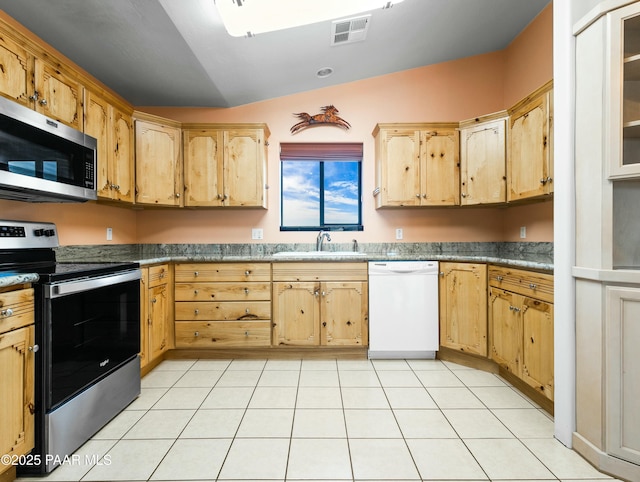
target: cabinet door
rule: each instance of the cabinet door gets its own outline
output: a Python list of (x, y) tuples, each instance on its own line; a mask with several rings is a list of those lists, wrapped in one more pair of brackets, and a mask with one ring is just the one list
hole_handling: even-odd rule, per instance
[[(25, 455), (34, 447), (34, 357), (32, 349), (34, 342), (34, 325), (25, 327), (0, 335), (0, 398), (2, 405), (0, 412), (0, 453), (10, 455)], [(9, 466), (0, 462), (0, 474)]]
[(605, 359), (606, 375), (606, 404), (608, 408), (606, 418), (606, 452), (635, 464), (640, 464), (640, 430), (638, 422), (640, 411), (640, 352), (637, 345), (640, 338), (640, 288), (630, 287), (606, 287), (607, 306)]
[(442, 346), (487, 357), (487, 286), (486, 265), (482, 264), (462, 263), (441, 263), (440, 282), (439, 290), (440, 294), (440, 341)]
[(508, 188), (507, 201), (511, 201), (542, 196), (551, 192), (552, 179), (550, 175), (549, 117), (549, 91), (539, 95), (511, 115), (510, 124), (508, 167)]
[(554, 329), (553, 304), (527, 297), (523, 297), (521, 308), (523, 335), (522, 368), (522, 379), (531, 386), (551, 400), (554, 400)]
[(110, 105), (105, 99), (87, 89), (85, 93), (84, 118), (85, 133), (97, 139), (97, 195), (102, 198), (112, 199), (113, 195), (113, 187), (114, 183), (110, 176), (110, 167), (111, 161), (110, 157), (109, 134), (111, 126), (110, 115)]
[(519, 377), (521, 376), (522, 356), (522, 342), (523, 332), (521, 312), (522, 308), (522, 296), (506, 291), (492, 287), (489, 292), (489, 315), (490, 337), (490, 358), (507, 370)]
[(457, 131), (446, 131), (422, 132), (423, 139), (421, 145), (421, 156), (423, 169), (421, 171), (421, 205), (460, 205), (460, 176), (458, 148), (459, 138)]
[(76, 81), (66, 76), (57, 69), (57, 67), (37, 58), (35, 64), (35, 83), (38, 96), (35, 103), (35, 110), (49, 117), (57, 120), (78, 130), (83, 131), (83, 87)]
[(149, 337), (149, 343), (150, 361), (161, 355), (168, 349), (168, 337), (169, 309), (168, 288), (167, 284), (162, 284), (149, 289), (149, 318), (150, 322)]
[(367, 329), (368, 323), (368, 294), (366, 282), (326, 282), (321, 284), (321, 345), (336, 346), (353, 345), (365, 347), (368, 343)]
[(265, 187), (266, 165), (266, 155), (264, 142), (264, 131), (256, 128), (224, 131), (224, 202), (225, 206), (246, 207), (266, 207), (266, 192)]
[(506, 123), (504, 119), (487, 122), (461, 129), (460, 151), (461, 175), (461, 205), (467, 205), (501, 203), (506, 201)]
[(109, 144), (110, 150), (110, 164), (111, 172), (110, 177), (114, 185), (114, 199), (132, 203), (134, 199), (134, 134), (133, 119), (130, 115), (119, 110), (113, 107), (112, 112), (111, 121), (110, 140)]
[(181, 184), (180, 129), (144, 121), (135, 120), (136, 156), (136, 203), (163, 206), (181, 206)]
[(380, 130), (377, 141), (377, 166), (380, 191), (378, 198), (378, 207), (385, 206), (415, 206), (420, 204), (420, 131), (410, 130), (392, 129), (388, 130)]
[(320, 323), (319, 284), (314, 282), (273, 282), (273, 345), (319, 345), (320, 341), (319, 327)]
[(12, 100), (29, 107), (33, 107), (32, 100), (29, 98), (33, 91), (32, 82), (34, 57), (24, 49), (11, 40), (5, 35), (0, 35), (0, 65), (3, 67), (0, 70), (0, 94)]
[(224, 202), (223, 179), (223, 132), (216, 130), (188, 130), (183, 133), (184, 159), (185, 194), (185, 206), (222, 206)]

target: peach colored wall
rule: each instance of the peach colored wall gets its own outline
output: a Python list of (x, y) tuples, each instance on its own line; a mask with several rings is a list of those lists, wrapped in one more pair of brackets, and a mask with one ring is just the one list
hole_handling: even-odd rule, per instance
[[(521, 98), (551, 78), (551, 10), (550, 6), (505, 50), (307, 92), (228, 109), (139, 107), (144, 111), (187, 122), (266, 122), (271, 130), (268, 171), (268, 210), (135, 210), (92, 203), (77, 205), (34, 205), (0, 200), (0, 218), (50, 220), (58, 224), (62, 244), (105, 244), (105, 227), (113, 227), (114, 243), (221, 243), (250, 242), (251, 228), (259, 227), (264, 229), (264, 242), (313, 242), (313, 233), (280, 233), (279, 228), (279, 182), (278, 147), (281, 142), (363, 142), (363, 220), (365, 231), (358, 233), (336, 233), (332, 235), (334, 242), (347, 242), (355, 237), (361, 242), (394, 242), (395, 227), (403, 227), (405, 241), (485, 241), (518, 240), (519, 226), (528, 225), (527, 241), (553, 241), (550, 203), (511, 208), (472, 208), (377, 210), (373, 208), (374, 169), (374, 146), (371, 132), (377, 122), (409, 122), (456, 121), (504, 109), (512, 97)], [(325, 104), (335, 104), (340, 110), (340, 115), (352, 124), (349, 132), (333, 126), (319, 126), (291, 135), (289, 129), (296, 120), (291, 113), (303, 111), (315, 113)]]

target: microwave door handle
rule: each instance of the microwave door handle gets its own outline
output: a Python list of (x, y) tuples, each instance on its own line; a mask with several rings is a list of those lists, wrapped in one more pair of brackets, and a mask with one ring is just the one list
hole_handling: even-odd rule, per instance
[(45, 297), (52, 299), (73, 294), (84, 292), (103, 287), (110, 286), (130, 281), (139, 280), (141, 277), (140, 270), (134, 270), (128, 272), (94, 278), (85, 279), (45, 285)]

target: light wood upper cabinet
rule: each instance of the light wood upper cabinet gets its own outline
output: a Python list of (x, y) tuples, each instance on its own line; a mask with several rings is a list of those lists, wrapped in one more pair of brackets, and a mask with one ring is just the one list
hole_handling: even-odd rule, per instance
[(185, 194), (185, 206), (266, 207), (266, 162), (267, 158), (266, 147), (269, 131), (265, 124), (226, 125), (210, 124), (183, 124)]
[(442, 262), (440, 266), (440, 281), (439, 285), (440, 307), (440, 345), (453, 349), (487, 357), (487, 272), (485, 264)]
[[(33, 290), (29, 288), (15, 289), (0, 289), (0, 408), (0, 451), (3, 455), (18, 456), (28, 454), (34, 446), (34, 415), (35, 411), (34, 390), (34, 305)], [(0, 466), (0, 476), (12, 466), (1, 461)]]
[(460, 122), (461, 205), (467, 205), (504, 203), (506, 199), (506, 139), (507, 113), (505, 111)]
[(434, 123), (432, 124), (378, 124), (374, 130), (376, 154), (376, 207), (423, 206), (459, 205), (459, 174), (458, 137), (457, 124)]
[(0, 36), (0, 88), (0, 94), (60, 122), (79, 130), (83, 131), (83, 86), (77, 79), (63, 71), (64, 67), (47, 58), (40, 58), (33, 54), (27, 43), (21, 43), (5, 34)]
[(368, 296), (367, 263), (274, 263), (273, 268), (273, 345), (281, 346), (368, 346)]
[(553, 192), (553, 159), (552, 136), (553, 129), (552, 122), (553, 117), (552, 108), (552, 82), (549, 82), (526, 98), (509, 109), (509, 132), (507, 173), (508, 179), (507, 202), (546, 196)]
[(182, 157), (180, 124), (145, 114), (134, 113), (135, 120), (136, 184), (135, 203), (159, 206), (182, 206)]
[(0, 94), (23, 105), (33, 108), (33, 101), (29, 98), (33, 93), (33, 70), (34, 58), (32, 54), (24, 48), (12, 40), (6, 35), (0, 35), (0, 65), (2, 65), (2, 69), (0, 69)]
[(47, 61), (36, 58), (34, 71), (35, 85), (35, 110), (51, 118), (59, 121), (78, 130), (83, 131), (83, 87), (78, 81), (62, 72), (60, 66), (51, 64)]
[(85, 133), (97, 138), (97, 193), (100, 198), (111, 200), (123, 201), (132, 203), (134, 199), (134, 137), (133, 120), (130, 114), (118, 108), (103, 97), (87, 89), (85, 93), (84, 112)]

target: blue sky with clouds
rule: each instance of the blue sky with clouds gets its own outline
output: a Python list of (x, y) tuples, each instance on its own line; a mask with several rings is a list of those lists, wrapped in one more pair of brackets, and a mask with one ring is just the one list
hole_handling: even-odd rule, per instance
[[(282, 170), (282, 224), (287, 227), (300, 226), (319, 226), (320, 180), (320, 163), (313, 161), (283, 161), (281, 166)], [(358, 224), (358, 162), (325, 161), (325, 224)]]

